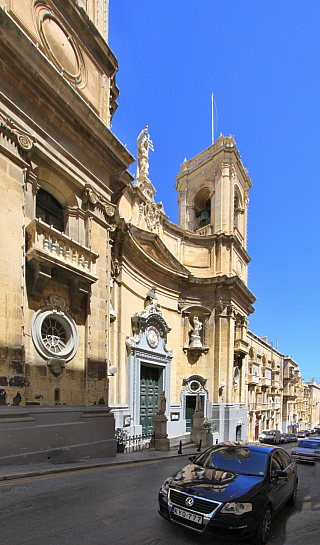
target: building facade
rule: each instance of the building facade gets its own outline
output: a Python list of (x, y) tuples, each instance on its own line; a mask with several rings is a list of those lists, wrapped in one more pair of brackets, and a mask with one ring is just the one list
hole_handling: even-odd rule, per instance
[(247, 335), (249, 346), (249, 352), (247, 360), (247, 371), (246, 376), (248, 416), (248, 439), (253, 440), (257, 440), (261, 431), (267, 429), (277, 429), (282, 430), (282, 408), (283, 398), (282, 394), (283, 374), (283, 356), (268, 342), (266, 337), (259, 338), (249, 330)]
[(139, 134), (137, 144), (137, 173), (135, 180), (127, 171), (134, 158), (110, 130), (119, 92), (116, 84), (117, 60), (108, 45), (108, 0), (17, 0), (10, 2), (0, 0), (0, 144), (1, 252), (0, 407), (1, 464), (116, 455), (114, 428), (125, 427), (133, 434), (152, 431), (161, 395), (164, 400), (170, 438), (191, 431), (196, 403), (200, 404), (205, 416), (213, 419), (213, 440), (256, 439), (260, 430), (269, 427), (288, 429), (308, 419), (310, 425), (318, 419), (318, 386), (308, 385), (310, 401), (308, 412), (297, 364), (247, 329), (255, 298), (248, 287), (247, 219), (251, 182), (232, 137), (221, 136), (211, 147), (181, 165), (175, 187), (178, 193), (179, 225), (169, 222), (149, 175), (148, 151), (153, 147), (147, 125)]
[(200, 395), (205, 416), (215, 419), (214, 437), (221, 439), (245, 439), (247, 435), (246, 380), (245, 358), (248, 353), (247, 328), (248, 315), (253, 311), (254, 296), (247, 287), (247, 270), (250, 259), (247, 252), (247, 218), (248, 196), (251, 183), (232, 137), (220, 137), (216, 143), (190, 161), (184, 161), (178, 174), (176, 186), (179, 205), (179, 226), (168, 221), (161, 203), (155, 201), (155, 190), (149, 177), (148, 150), (151, 143), (147, 126), (138, 137), (138, 163), (136, 181), (124, 191), (117, 208), (112, 257), (113, 271), (112, 304), (116, 318), (112, 325), (111, 362), (118, 362), (119, 370), (110, 387), (110, 401), (118, 426), (130, 422), (129, 432), (140, 433), (152, 428), (152, 420), (157, 411), (159, 392), (164, 391), (167, 402), (166, 411), (169, 437), (191, 430), (197, 395)]
[[(126, 169), (134, 159), (110, 130), (111, 119), (117, 105), (118, 90), (115, 81), (118, 62), (102, 36), (106, 36), (107, 2), (93, 2), (16, 0), (10, 3), (0, 0), (0, 82), (0, 139), (1, 251), (0, 276), (1, 280), (0, 397), (0, 421), (1, 463), (18, 463), (24, 460), (56, 460), (101, 454), (115, 454), (114, 421), (108, 402), (109, 325), (112, 318), (110, 311), (111, 249), (110, 231), (115, 211), (116, 195), (132, 181)], [(104, 5), (104, 19), (100, 17)]]

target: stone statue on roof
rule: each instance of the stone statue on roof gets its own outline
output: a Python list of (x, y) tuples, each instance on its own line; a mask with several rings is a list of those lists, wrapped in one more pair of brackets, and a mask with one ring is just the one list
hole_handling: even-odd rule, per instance
[(149, 170), (149, 162), (148, 155), (149, 149), (154, 152), (153, 144), (151, 140), (150, 141), (150, 136), (148, 132), (148, 125), (144, 128), (139, 135), (137, 140), (138, 152), (137, 170), (136, 179), (136, 183), (144, 180), (148, 180)]

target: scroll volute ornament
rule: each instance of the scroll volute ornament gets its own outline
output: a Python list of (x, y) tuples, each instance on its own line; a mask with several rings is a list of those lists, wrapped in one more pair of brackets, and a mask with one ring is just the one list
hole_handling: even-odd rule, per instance
[(0, 132), (8, 135), (16, 142), (21, 151), (26, 152), (28, 156), (33, 149), (34, 144), (35, 140), (34, 136), (26, 132), (20, 127), (10, 118), (5, 116), (0, 113)]
[(83, 198), (83, 203), (89, 205), (92, 210), (99, 210), (103, 213), (105, 217), (113, 217), (115, 213), (115, 207), (101, 195), (94, 190), (89, 184), (87, 184), (84, 191)]

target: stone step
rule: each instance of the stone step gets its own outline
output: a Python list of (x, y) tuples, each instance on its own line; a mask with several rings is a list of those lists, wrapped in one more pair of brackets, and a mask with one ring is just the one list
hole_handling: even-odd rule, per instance
[(189, 433), (184, 435), (170, 438), (170, 450), (178, 449), (180, 445), (180, 441), (182, 441), (182, 448), (189, 448), (194, 446), (197, 447), (197, 445), (190, 440), (190, 435)]

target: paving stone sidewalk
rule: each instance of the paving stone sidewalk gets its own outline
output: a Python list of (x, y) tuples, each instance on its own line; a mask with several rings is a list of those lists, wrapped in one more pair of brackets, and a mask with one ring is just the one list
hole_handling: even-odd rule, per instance
[(178, 457), (182, 458), (194, 454), (198, 454), (197, 449), (194, 445), (182, 447), (182, 454), (178, 454), (178, 447), (169, 451), (157, 451), (154, 449), (146, 449), (138, 451), (118, 454), (116, 457), (102, 458), (83, 460), (77, 462), (59, 463), (38, 463), (34, 464), (6, 466), (0, 467), (0, 481), (24, 478), (29, 477), (63, 472), (76, 471), (92, 468), (108, 466), (125, 465), (155, 460)]

